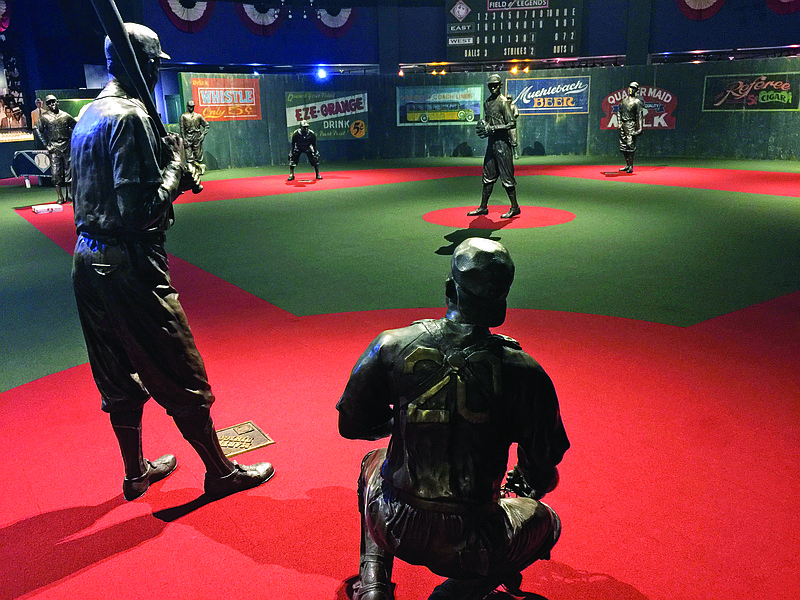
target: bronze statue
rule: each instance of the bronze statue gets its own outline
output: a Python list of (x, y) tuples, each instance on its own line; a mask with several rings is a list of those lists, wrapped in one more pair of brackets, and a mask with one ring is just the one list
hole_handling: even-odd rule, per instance
[[(407, 327), (382, 332), (358, 359), (338, 405), (340, 434), (347, 439), (377, 440), (391, 435), (388, 448), (370, 452), (363, 460), (358, 485), (362, 537), (359, 577), (354, 586), (354, 600), (390, 600), (394, 597), (391, 576), (394, 556), (449, 578), (435, 589), (429, 599), (480, 600), (501, 585), (518, 592), (522, 570), (538, 559), (547, 559), (560, 534), (560, 520), (555, 512), (539, 500), (559, 483), (557, 466), (569, 446), (553, 384), (541, 366), (512, 339), (489, 331), (505, 320), (506, 298), (514, 276), (514, 265), (507, 250), (497, 242), (481, 238), (467, 238), (453, 252), (450, 275), (445, 284), (447, 308), (443, 319), (418, 321)], [(518, 443), (516, 467), (508, 474), (508, 487), (521, 497), (500, 497), (511, 443)]]
[(637, 137), (643, 132), (644, 102), (637, 97), (640, 85), (634, 81), (628, 85), (628, 94), (621, 99), (618, 109), (619, 121), (620, 150), (625, 159), (626, 165), (618, 170), (629, 173), (633, 172), (634, 159)]
[(48, 152), (50, 158), (53, 183), (56, 189), (58, 205), (70, 201), (70, 190), (72, 181), (70, 156), (71, 148), (71, 136), (77, 121), (68, 113), (60, 109), (57, 97), (53, 95), (47, 95), (45, 99), (47, 110), (43, 111), (34, 128), (35, 133)]
[(176, 458), (169, 453), (153, 461), (145, 459), (142, 450), (142, 406), (152, 397), (167, 410), (185, 439), (195, 448), (206, 468), (204, 487), (207, 497), (219, 497), (259, 485), (272, 477), (275, 469), (267, 462), (245, 467), (230, 461), (221, 449), (209, 411), (215, 399), (176, 290), (171, 286), (164, 234), (174, 221), (172, 202), (180, 193), (197, 185), (183, 159), (182, 141), (175, 133), (159, 139), (153, 121), (135, 92), (137, 85), (132, 81), (140, 68), (144, 79), (139, 86), (152, 91), (157, 81), (162, 58), (167, 58), (154, 31), (141, 25), (129, 23), (124, 26), (136, 57), (133, 65), (127, 64), (107, 36), (104, 47), (111, 79), (76, 125), (72, 140), (72, 153), (75, 226), (79, 235), (73, 258), (73, 287), (93, 375), (120, 447), (125, 470), (123, 493), (127, 501), (141, 496), (151, 484), (169, 475), (176, 466)]
[(518, 106), (509, 98), (509, 101), (513, 103), (511, 103), (511, 112), (514, 119), (515, 125), (509, 132), (515, 160), (519, 159), (519, 155), (518, 151), (519, 145), (519, 129), (516, 125), (520, 114)]
[(204, 163), (203, 142), (210, 128), (209, 124), (201, 114), (195, 112), (195, 102), (191, 100), (186, 105), (187, 111), (181, 115), (179, 122), (180, 130), (184, 145), (186, 159), (187, 163), (193, 164), (200, 175), (204, 174), (206, 167)]
[(516, 140), (516, 136), (512, 137), (511, 131), (516, 129), (516, 119), (513, 114), (512, 103), (500, 91), (502, 82), (499, 75), (493, 73), (488, 80), (489, 97), (484, 101), (484, 116), (475, 127), (480, 138), (489, 138), (483, 166), (483, 186), (481, 204), (477, 209), (468, 212), (468, 216), (488, 215), (488, 201), (495, 183), (499, 177), (511, 203), (510, 210), (501, 216), (505, 219), (522, 213), (516, 199), (516, 181), (514, 177), (513, 153), (512, 146)]
[(317, 181), (322, 179), (319, 168), (320, 156), (317, 147), (317, 140), (314, 131), (310, 129), (307, 121), (302, 120), (299, 127), (293, 134), (291, 140), (291, 150), (289, 156), (289, 160), (290, 174), (287, 181), (291, 181), (295, 179), (294, 171), (302, 154), (306, 154), (308, 158), (309, 163), (314, 167)]

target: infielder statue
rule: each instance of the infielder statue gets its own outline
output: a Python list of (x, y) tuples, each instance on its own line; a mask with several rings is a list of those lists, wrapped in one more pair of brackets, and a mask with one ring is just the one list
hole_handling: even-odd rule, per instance
[(58, 99), (53, 95), (47, 95), (45, 101), (48, 110), (43, 111), (34, 128), (35, 133), (48, 152), (50, 157), (53, 182), (56, 189), (58, 204), (62, 204), (71, 200), (70, 195), (70, 189), (72, 181), (71, 168), (71, 137), (77, 121), (68, 113), (60, 109)]
[(204, 140), (209, 130), (210, 126), (204, 117), (200, 114), (195, 112), (195, 102), (191, 100), (187, 102), (187, 111), (181, 115), (179, 121), (181, 136), (183, 138), (185, 154), (187, 163), (193, 164), (201, 176), (205, 171), (203, 144)]

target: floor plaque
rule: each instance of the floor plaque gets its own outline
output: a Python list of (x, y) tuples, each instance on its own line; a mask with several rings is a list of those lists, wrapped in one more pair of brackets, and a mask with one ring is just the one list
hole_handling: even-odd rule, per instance
[(230, 457), (275, 443), (275, 442), (256, 425), (251, 420), (243, 423), (217, 431), (219, 441), (225, 455)]

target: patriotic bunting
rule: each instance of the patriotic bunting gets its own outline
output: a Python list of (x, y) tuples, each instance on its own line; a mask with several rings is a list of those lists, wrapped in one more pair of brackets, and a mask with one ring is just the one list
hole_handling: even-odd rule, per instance
[(322, 33), (328, 37), (335, 38), (341, 37), (346, 34), (355, 20), (356, 12), (354, 8), (340, 8), (337, 14), (332, 14), (324, 9), (315, 9), (316, 16), (315, 23)]
[(676, 0), (677, 5), (685, 16), (690, 19), (698, 21), (708, 19), (718, 12), (725, 2), (725, 0)]
[(159, 3), (170, 21), (180, 30), (186, 33), (194, 33), (200, 31), (207, 25), (216, 2), (213, 0), (208, 1), (178, 0), (159, 0)]
[(284, 8), (270, 8), (263, 4), (243, 4), (235, 3), (234, 7), (237, 14), (249, 30), (256, 35), (265, 36), (269, 36), (275, 33), (279, 28), (287, 16), (288, 9)]

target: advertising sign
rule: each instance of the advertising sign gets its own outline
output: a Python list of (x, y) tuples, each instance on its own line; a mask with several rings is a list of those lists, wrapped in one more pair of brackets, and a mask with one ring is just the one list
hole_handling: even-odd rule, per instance
[(368, 139), (368, 93), (363, 92), (331, 91), (329, 92), (286, 92), (286, 112), (287, 134), (289, 138), (303, 120), (307, 121), (319, 140), (350, 139)]
[(576, 76), (571, 77), (532, 79), (507, 79), (505, 83), (506, 89), (506, 94), (518, 108), (520, 115), (561, 114), (586, 114), (589, 110), (590, 76)]
[(481, 109), (482, 87), (478, 86), (457, 87), (453, 86), (422, 86), (418, 87), (396, 87), (397, 117), (397, 126), (424, 125), (467, 125), (480, 119)]
[(800, 88), (800, 73), (790, 72), (791, 73), (735, 75), (706, 75), (704, 87), (703, 111), (758, 110), (798, 110), (798, 103)]
[[(638, 97), (645, 103), (644, 124), (644, 129), (675, 129), (675, 119), (674, 112), (677, 106), (677, 97), (668, 90), (650, 86), (641, 86)], [(622, 89), (614, 92), (605, 97), (602, 102), (602, 110), (604, 115), (601, 121), (601, 130), (619, 129), (618, 109), (620, 100), (627, 96), (627, 89)]]
[(195, 105), (195, 112), (199, 113), (208, 121), (255, 120), (261, 120), (261, 109), (259, 87), (259, 78), (238, 78), (226, 76), (209, 75), (191, 78), (191, 92)]

